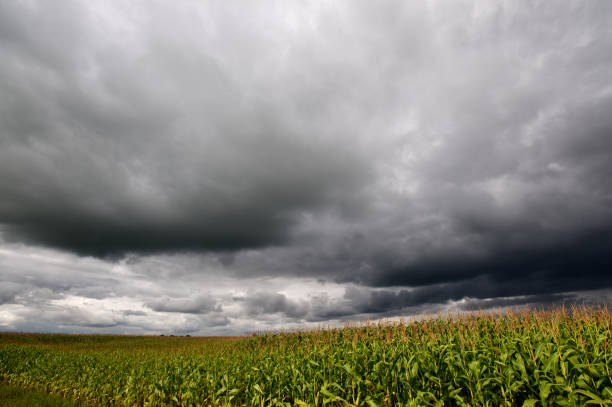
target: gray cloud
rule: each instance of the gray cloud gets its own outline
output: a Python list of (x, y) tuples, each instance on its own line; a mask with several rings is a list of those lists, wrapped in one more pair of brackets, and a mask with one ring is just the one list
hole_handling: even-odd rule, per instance
[(145, 305), (155, 311), (162, 312), (184, 313), (197, 314), (206, 314), (210, 312), (218, 312), (222, 310), (221, 306), (216, 303), (215, 299), (208, 296), (201, 296), (193, 298), (182, 299), (174, 298), (170, 298), (166, 296), (166, 297), (159, 299)]
[[(275, 324), (414, 312), (456, 302), (467, 308), (488, 304), (536, 304), (572, 300), (575, 291), (610, 290), (612, 259), (612, 141), (612, 53), (612, 2), (568, 1), (561, 5), (535, 1), (446, 3), (356, 2), (232, 6), (206, 2), (168, 6), (158, 1), (105, 6), (69, 1), (53, 5), (35, 2), (0, 5), (0, 247), (0, 302), (13, 315), (26, 315), (24, 309), (47, 309), (62, 322), (61, 307), (74, 307), (74, 321), (88, 321), (74, 301), (106, 302), (120, 317), (96, 314), (93, 325), (163, 332), (160, 314), (172, 313), (180, 320), (175, 329), (189, 331), (202, 324), (217, 333), (247, 329), (248, 324)], [(284, 290), (306, 280), (309, 288)]]
[(287, 317), (300, 319), (307, 315), (308, 309), (308, 304), (288, 299), (285, 295), (280, 293), (259, 292), (249, 294), (243, 298), (238, 296), (237, 301), (244, 301), (244, 309), (247, 314), (251, 316), (259, 316), (279, 313)]
[(123, 315), (130, 316), (146, 316), (147, 314), (146, 312), (138, 310), (125, 310), (124, 312), (123, 310)]
[(0, 304), (13, 303), (15, 299), (16, 294), (20, 291), (21, 287), (19, 285), (9, 281), (4, 282), (0, 288)]

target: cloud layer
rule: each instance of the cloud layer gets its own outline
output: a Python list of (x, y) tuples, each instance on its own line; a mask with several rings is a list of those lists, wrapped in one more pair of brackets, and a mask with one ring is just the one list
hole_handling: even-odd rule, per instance
[[(103, 4), (20, 2), (0, 5), (0, 250), (0, 328), (51, 329), (35, 316), (43, 310), (68, 330), (92, 327), (139, 332), (159, 331), (166, 320), (182, 318), (175, 331), (218, 332), (362, 317), (424, 312), (439, 307), (471, 308), (482, 305), (561, 302), (573, 299), (607, 298), (612, 282), (612, 182), (612, 53), (612, 3), (569, 1), (561, 5), (528, 0), (515, 2), (336, 2), (283, 2), (235, 7), (211, 2)], [(97, 308), (112, 310), (101, 316), (91, 310)]]

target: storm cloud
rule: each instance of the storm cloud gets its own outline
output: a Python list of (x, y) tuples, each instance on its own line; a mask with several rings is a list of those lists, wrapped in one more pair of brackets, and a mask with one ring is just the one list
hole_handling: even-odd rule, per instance
[[(301, 211), (343, 202), (367, 179), (368, 167), (354, 147), (334, 148), (347, 134), (338, 139), (321, 134), (316, 126), (294, 121), (298, 101), (279, 91), (294, 81), (290, 77), (262, 88), (250, 67), (237, 74), (228, 70), (239, 62), (207, 30), (215, 30), (223, 21), (208, 25), (193, 21), (192, 32), (183, 32), (187, 10), (152, 6), (149, 23), (135, 27), (130, 15), (122, 16), (129, 21), (106, 22), (98, 10), (86, 8), (77, 2), (55, 5), (17, 3), (0, 7), (0, 21), (10, 35), (0, 37), (3, 60), (1, 115), (2, 127), (0, 170), (2, 175), (0, 216), (7, 239), (41, 244), (87, 254), (102, 256), (134, 251), (229, 250), (283, 243)], [(99, 31), (111, 24), (137, 29), (133, 45), (120, 34), (105, 37)], [(268, 72), (262, 81), (274, 81), (279, 72)], [(244, 26), (236, 34), (245, 40), (249, 34)], [(161, 34), (158, 23), (167, 27)], [(242, 81), (255, 82), (244, 87)], [(326, 132), (341, 131), (330, 127)]]
[(54, 319), (63, 331), (231, 333), (334, 320), (483, 307), (562, 303), (581, 300), (609, 302), (612, 277), (612, 61), (612, 2), (565, 1), (561, 5), (543, 1), (409, 2), (273, 2), (235, 6), (213, 2), (90, 4), (67, 0), (57, 3), (26, 1), (0, 4), (0, 290), (0, 328), (50, 330)]

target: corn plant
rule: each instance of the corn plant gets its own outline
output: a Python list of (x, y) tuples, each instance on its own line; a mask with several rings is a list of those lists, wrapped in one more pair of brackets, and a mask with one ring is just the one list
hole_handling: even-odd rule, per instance
[(583, 405), (612, 406), (612, 381), (609, 370), (612, 353), (610, 336), (611, 314), (607, 308), (572, 307), (540, 311), (528, 310), (497, 314), (475, 313), (415, 321), (351, 324), (341, 329), (321, 329), (313, 331), (226, 338), (205, 338), (0, 334), (0, 379), (11, 384), (55, 393), (85, 404), (139, 406), (486, 406), (568, 406)]

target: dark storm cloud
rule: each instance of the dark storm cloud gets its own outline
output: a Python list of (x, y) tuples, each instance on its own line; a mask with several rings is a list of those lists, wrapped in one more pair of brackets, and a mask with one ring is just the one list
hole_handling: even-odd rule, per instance
[[(612, 284), (609, 271), (612, 266), (612, 259), (609, 248), (612, 244), (612, 235), (608, 230), (601, 232), (584, 233), (567, 242), (556, 242), (547, 247), (535, 247), (536, 243), (529, 240), (519, 247), (501, 248), (490, 249), (489, 253), (479, 258), (459, 254), (440, 258), (423, 258), (420, 263), (401, 265), (401, 259), (392, 257), (380, 259), (379, 267), (386, 272), (376, 275), (365, 275), (361, 281), (369, 285), (384, 286), (418, 286), (441, 282), (453, 282), (480, 275), (491, 275), (501, 283), (510, 278), (526, 278), (544, 272), (550, 279), (549, 284), (556, 285), (560, 279), (577, 276), (584, 280), (584, 285), (594, 288), (599, 284)], [(400, 264), (393, 264), (394, 259)]]
[[(170, 6), (152, 1), (113, 7), (68, 1), (57, 4), (34, 2), (0, 4), (0, 238), (9, 244), (37, 245), (117, 261), (132, 252), (133, 262), (121, 264), (136, 274), (108, 271), (106, 266), (75, 266), (65, 273), (48, 261), (44, 272), (12, 273), (15, 264), (36, 263), (29, 257), (0, 261), (0, 302), (13, 306), (38, 306), (32, 297), (47, 290), (57, 299), (126, 300), (115, 307), (183, 317), (174, 330), (188, 330), (199, 324), (224, 327), (243, 319), (262, 321), (312, 321), (423, 311), (455, 302), (458, 307), (555, 303), (573, 299), (573, 292), (612, 288), (612, 114), (612, 1), (568, 1), (558, 5), (540, 1), (412, 2), (279, 3), (265, 7), (196, 2)], [(92, 315), (93, 323), (139, 326), (144, 330), (164, 330), (148, 320), (148, 314)], [(266, 287), (270, 281), (318, 280), (322, 286), (296, 299), (280, 286)], [(193, 295), (191, 288), (213, 289), (210, 296)], [(335, 296), (325, 294), (325, 283), (335, 288)], [(220, 287), (236, 299), (223, 298)]]
[[(336, 141), (321, 134), (315, 126), (293, 122), (293, 104), (300, 102), (299, 98), (287, 103), (279, 88), (259, 89), (241, 84), (248, 77), (232, 78), (232, 55), (206, 33), (207, 26), (190, 27), (196, 32), (181, 31), (181, 24), (169, 25), (162, 35), (154, 21), (139, 28), (137, 45), (118, 37), (100, 37), (104, 24), (95, 11), (71, 2), (51, 6), (43, 3), (3, 5), (0, 9), (0, 19), (8, 22), (0, 39), (0, 50), (3, 56), (0, 109), (2, 126), (0, 166), (0, 220), (6, 240), (41, 244), (93, 255), (121, 254), (127, 251), (228, 250), (284, 243), (300, 212), (336, 202), (341, 205), (367, 178), (368, 166), (353, 148), (336, 148)], [(164, 24), (185, 17), (180, 7), (158, 22)], [(57, 31), (57, 35), (40, 35), (41, 24), (43, 30)], [(69, 25), (61, 25), (66, 15), (73, 15)], [(153, 13), (152, 20), (162, 17)], [(339, 131), (332, 126), (327, 131)]]
[[(555, 284), (546, 284), (552, 279), (546, 275), (540, 275), (526, 279), (515, 279), (507, 281), (503, 285), (489, 277), (480, 277), (456, 283), (441, 284), (415, 288), (398, 290), (382, 289), (375, 290), (358, 287), (352, 287), (346, 291), (345, 298), (348, 302), (350, 311), (355, 314), (386, 314), (396, 315), (406, 308), (427, 305), (440, 307), (451, 301), (467, 300), (466, 305), (461, 307), (467, 309), (489, 308), (530, 304), (557, 303), (566, 300), (575, 299), (577, 295), (562, 292), (573, 280)], [(587, 290), (597, 288), (592, 284), (586, 287)], [(577, 291), (585, 287), (574, 287)]]
[[(527, 305), (532, 307), (569, 306), (579, 303), (579, 297), (574, 294), (543, 294), (545, 295), (526, 296), (515, 298), (500, 298), (481, 300), (483, 299), (469, 299), (459, 306), (461, 310), (472, 311), (493, 309), (507, 307), (517, 307)], [(600, 306), (603, 302), (594, 303), (594, 305), (599, 304)]]
[[(237, 264), (248, 269), (263, 263), (262, 272), (285, 274), (290, 270), (338, 282), (384, 287), (407, 286), (434, 286), (440, 283), (459, 283), (452, 291), (436, 289), (432, 298), (412, 293), (410, 303), (455, 300), (468, 296), (524, 295), (611, 287), (612, 248), (612, 138), (612, 87), (612, 57), (602, 49), (612, 46), (612, 35), (604, 28), (612, 19), (610, 3), (584, 4), (571, 2), (560, 8), (534, 3), (517, 3), (506, 8), (492, 2), (478, 10), (468, 8), (475, 25), (469, 28), (440, 20), (441, 26), (454, 34), (447, 37), (440, 33), (428, 54), (429, 72), (419, 72), (412, 88), (420, 92), (420, 100), (411, 105), (419, 112), (397, 146), (394, 164), (384, 180), (391, 189), (370, 198), (374, 203), (358, 223), (345, 225), (320, 217), (321, 242), (308, 242), (300, 249), (279, 251), (279, 261), (250, 254), (236, 257)], [(466, 283), (480, 276), (487, 279), (489, 287), (471, 287)], [(449, 7), (446, 11), (461, 20), (462, 12)], [(546, 23), (547, 18), (557, 22), (552, 26)]]

